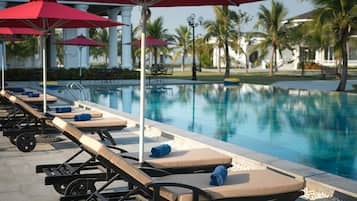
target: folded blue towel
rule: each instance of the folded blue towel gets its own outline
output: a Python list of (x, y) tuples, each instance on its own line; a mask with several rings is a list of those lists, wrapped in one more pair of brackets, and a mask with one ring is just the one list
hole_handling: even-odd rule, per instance
[(224, 166), (220, 165), (216, 167), (212, 173), (210, 177), (211, 179), (210, 181), (210, 185), (218, 186), (223, 185), (227, 177), (227, 170)]
[(87, 121), (91, 119), (91, 114), (85, 113), (81, 113), (83, 114), (76, 115), (74, 116), (74, 120), (77, 121)]
[(151, 151), (151, 155), (150, 157), (158, 158), (169, 154), (171, 152), (171, 148), (170, 145), (166, 144), (161, 144), (161, 145), (154, 147), (152, 147)]
[(21, 93), (23, 94), (21, 95), (28, 95), (34, 93), (31, 91), (26, 91)]
[(72, 110), (72, 108), (70, 107), (57, 107), (59, 108), (55, 108), (56, 113), (65, 113), (73, 111)]
[(19, 88), (15, 87), (16, 88), (8, 88), (9, 91), (16, 93), (21, 93), (25, 91), (23, 88)]
[(38, 93), (31, 93), (26, 96), (30, 97), (39, 97), (41, 95)]

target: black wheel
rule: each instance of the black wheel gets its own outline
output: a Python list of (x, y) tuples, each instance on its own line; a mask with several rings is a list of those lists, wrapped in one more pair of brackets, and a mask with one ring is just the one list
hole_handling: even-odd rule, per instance
[(54, 184), (53, 186), (56, 192), (62, 195), (64, 195), (66, 189), (68, 185), (68, 183), (63, 183), (65, 184)]
[(23, 152), (30, 152), (35, 148), (36, 144), (36, 140), (33, 134), (25, 133), (24, 133), (20, 135), (16, 138), (16, 145), (19, 150)]
[(64, 195), (70, 195), (74, 196), (85, 195), (89, 195), (95, 192), (96, 190), (95, 183), (93, 180), (83, 179), (75, 179), (77, 180), (73, 180), (70, 184), (69, 183), (65, 191)]
[(14, 135), (8, 137), (11, 144), (16, 145), (16, 137), (18, 136), (12, 136)]

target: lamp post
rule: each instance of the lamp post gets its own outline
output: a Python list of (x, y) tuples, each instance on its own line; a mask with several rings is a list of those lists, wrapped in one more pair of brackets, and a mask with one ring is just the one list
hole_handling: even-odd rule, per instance
[(202, 17), (198, 17), (196, 20), (196, 15), (192, 13), (187, 19), (188, 25), (192, 28), (193, 32), (192, 31), (193, 39), (193, 43), (192, 41), (193, 47), (193, 53), (192, 70), (192, 80), (197, 80), (196, 71), (195, 51), (195, 27), (200, 26), (203, 20), (203, 18)]

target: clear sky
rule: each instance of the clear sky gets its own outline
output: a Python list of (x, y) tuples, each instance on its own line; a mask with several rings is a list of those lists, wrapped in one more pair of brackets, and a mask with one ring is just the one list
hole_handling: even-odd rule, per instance
[[(151, 8), (152, 16), (152, 20), (160, 16), (164, 16), (164, 26), (168, 29), (171, 34), (173, 34), (175, 28), (181, 25), (187, 25), (187, 18), (191, 13), (195, 13), (197, 17), (202, 16), (205, 20), (209, 20), (214, 19), (214, 15), (213, 10), (211, 6), (206, 6), (202, 7), (188, 7), (166, 8)], [(296, 16), (309, 11), (313, 9), (313, 4), (308, 0), (277, 0), (284, 3), (283, 4), (288, 10), (288, 17)], [(241, 9), (247, 13), (254, 18), (257, 14), (259, 10), (260, 5), (264, 5), (270, 9), (271, 1), (265, 0), (266, 1), (255, 3), (243, 4), (238, 7), (229, 7), (235, 10)], [(134, 26), (138, 25), (140, 17), (140, 7), (134, 7), (132, 14), (132, 22)], [(243, 31), (251, 31), (255, 23), (254, 19), (250, 23), (243, 27)], [(197, 32), (204, 32), (203, 28), (199, 28)]]

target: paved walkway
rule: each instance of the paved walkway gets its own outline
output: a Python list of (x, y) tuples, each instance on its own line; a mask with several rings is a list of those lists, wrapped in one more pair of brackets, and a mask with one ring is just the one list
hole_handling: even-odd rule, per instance
[[(286, 88), (306, 89), (313, 90), (331, 91), (335, 91), (339, 83), (339, 80), (317, 80), (307, 81), (303, 80), (305, 81), (283, 81), (277, 82), (271, 85)], [(346, 87), (346, 90), (353, 90), (353, 86), (351, 85), (357, 85), (357, 80), (348, 80)]]

